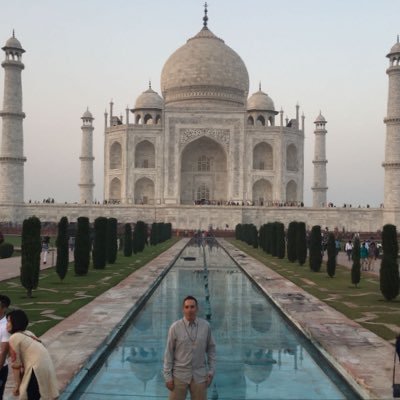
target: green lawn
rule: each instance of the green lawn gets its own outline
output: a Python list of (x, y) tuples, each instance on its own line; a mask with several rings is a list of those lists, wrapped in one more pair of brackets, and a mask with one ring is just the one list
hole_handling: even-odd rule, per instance
[(69, 266), (69, 270), (65, 279), (61, 282), (54, 268), (41, 271), (38, 289), (33, 292), (34, 297), (30, 299), (26, 297), (26, 290), (21, 286), (19, 278), (12, 279), (0, 282), (0, 292), (9, 296), (12, 302), (12, 306), (21, 308), (27, 312), (30, 320), (30, 327), (35, 334), (41, 335), (60, 321), (70, 315), (102, 293), (114, 286), (137, 269), (143, 266), (177, 242), (180, 238), (173, 238), (156, 246), (147, 246), (143, 252), (129, 257), (124, 257), (120, 251), (116, 263), (112, 265), (107, 265), (104, 270), (98, 270), (91, 267), (87, 276), (75, 276), (72, 262)]
[(255, 249), (243, 242), (232, 239), (227, 239), (234, 245), (266, 265), (319, 299), (325, 302), (345, 315), (386, 340), (393, 340), (398, 332), (400, 325), (400, 295), (392, 302), (385, 301), (380, 291), (379, 278), (375, 276), (367, 274), (362, 275), (360, 283), (356, 289), (351, 283), (350, 269), (342, 266), (337, 266), (335, 278), (329, 278), (326, 272), (326, 262), (322, 266), (321, 271), (316, 273), (310, 270), (308, 260), (302, 267), (297, 263), (291, 263), (286, 259), (280, 260), (267, 254), (260, 249)]

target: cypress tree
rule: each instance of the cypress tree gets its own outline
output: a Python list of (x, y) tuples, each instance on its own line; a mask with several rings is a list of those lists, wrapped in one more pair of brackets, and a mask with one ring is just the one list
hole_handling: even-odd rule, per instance
[(133, 242), (133, 246), (134, 252), (141, 252), (145, 249), (144, 248), (147, 241), (147, 225), (142, 221), (137, 221), (137, 222), (134, 229)]
[(259, 232), (259, 245), (262, 250), (265, 251), (265, 224), (264, 224), (260, 227)]
[(306, 226), (304, 222), (298, 222), (296, 225), (296, 256), (298, 261), (301, 266), (305, 263), (307, 256), (307, 245), (306, 230)]
[(75, 274), (79, 276), (87, 275), (89, 267), (90, 257), (90, 251), (91, 245), (90, 234), (89, 219), (86, 217), (79, 217), (77, 220), (77, 232), (75, 241), (74, 256), (74, 266)]
[(277, 247), (276, 254), (279, 259), (283, 259), (285, 256), (285, 241), (284, 224), (280, 222), (276, 222), (276, 245)]
[(272, 252), (272, 238), (271, 240), (272, 234), (272, 223), (267, 223), (266, 226), (265, 241), (266, 239), (266, 250), (267, 254), (271, 254)]
[(277, 222), (275, 222), (271, 224), (271, 233), (270, 237), (271, 243), (271, 255), (274, 257), (278, 256), (277, 255)]
[(63, 216), (60, 220), (58, 224), (58, 233), (56, 241), (57, 253), (56, 267), (56, 271), (60, 279), (63, 280), (67, 273), (69, 261), (69, 244), (68, 227), (69, 225), (67, 217)]
[(98, 269), (104, 269), (106, 265), (106, 254), (107, 246), (106, 248), (107, 232), (107, 217), (97, 217), (94, 222), (94, 241), (92, 254), (93, 262), (93, 268)]
[(170, 223), (166, 223), (167, 239), (167, 240), (171, 238), (172, 236), (172, 224)]
[(153, 222), (151, 227), (150, 238), (150, 245), (153, 246), (157, 244), (156, 241), (156, 229), (157, 223), (155, 222)]
[(287, 257), (290, 262), (294, 262), (297, 260), (296, 247), (296, 238), (297, 222), (295, 221), (291, 221), (288, 226), (287, 239)]
[(256, 226), (252, 224), (251, 225), (251, 240), (253, 248), (258, 248), (258, 231)]
[(354, 241), (352, 254), (352, 258), (353, 262), (351, 272), (351, 278), (352, 284), (353, 284), (357, 287), (360, 281), (361, 274), (360, 255), (360, 241), (358, 237), (356, 237)]
[(331, 278), (335, 276), (336, 264), (336, 246), (335, 237), (333, 233), (332, 232), (328, 234), (327, 251), (328, 258), (327, 263), (327, 272), (329, 276)]
[(241, 240), (240, 229), (241, 231), (241, 224), (237, 224), (235, 228), (235, 239), (237, 240)]
[(21, 248), (21, 261), (20, 280), (22, 285), (27, 291), (27, 297), (32, 298), (32, 290), (37, 288), (39, 280), (41, 247), (41, 225), (40, 220), (34, 216), (23, 221)]
[(309, 262), (311, 270), (315, 272), (319, 272), (322, 264), (322, 248), (321, 227), (318, 225), (312, 227), (310, 241), (310, 253)]
[(397, 260), (399, 247), (398, 249), (397, 233), (396, 226), (388, 224), (383, 227), (382, 236), (383, 257), (382, 258), (380, 272), (380, 289), (385, 299), (389, 301), (395, 299), (399, 293), (399, 270)]
[(127, 223), (126, 222), (124, 229), (124, 256), (128, 257), (132, 255), (132, 233), (131, 224)]
[(107, 262), (110, 264), (114, 264), (117, 258), (118, 247), (117, 240), (117, 219), (115, 218), (108, 218), (107, 223), (107, 242), (106, 246), (107, 250)]

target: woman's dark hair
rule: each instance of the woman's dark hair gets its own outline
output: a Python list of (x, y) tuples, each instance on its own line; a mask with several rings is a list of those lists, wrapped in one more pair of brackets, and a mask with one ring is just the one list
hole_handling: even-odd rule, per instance
[(24, 331), (27, 327), (29, 322), (28, 318), (26, 314), (23, 310), (13, 310), (8, 313), (7, 312), (7, 317), (11, 322), (12, 328), (10, 332), (12, 334), (18, 332)]

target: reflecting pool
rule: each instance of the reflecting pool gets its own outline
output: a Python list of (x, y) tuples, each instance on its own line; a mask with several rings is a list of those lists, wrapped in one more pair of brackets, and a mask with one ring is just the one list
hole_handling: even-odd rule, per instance
[(217, 347), (217, 370), (214, 382), (208, 392), (208, 398), (213, 400), (260, 399), (358, 399), (304, 338), (296, 332), (261, 292), (246, 276), (217, 242), (211, 241), (203, 245), (199, 242), (192, 241), (185, 249), (118, 343), (110, 352), (105, 362), (91, 378), (90, 382), (85, 382), (78, 388), (78, 392), (73, 398), (90, 400), (113, 399), (167, 399), (168, 392), (164, 384), (162, 373), (163, 356), (168, 329), (172, 322), (182, 317), (181, 302), (186, 295), (192, 294), (198, 299), (200, 308), (199, 317), (209, 317)]

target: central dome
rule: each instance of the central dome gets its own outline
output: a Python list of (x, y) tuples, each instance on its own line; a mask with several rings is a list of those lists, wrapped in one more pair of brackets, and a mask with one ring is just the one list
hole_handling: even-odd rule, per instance
[(172, 104), (189, 106), (200, 103), (217, 103), (234, 106), (245, 106), (249, 88), (249, 78), (246, 66), (238, 54), (217, 37), (205, 26), (198, 34), (188, 40), (186, 44), (175, 51), (166, 62), (161, 73), (161, 86), (165, 104)]

